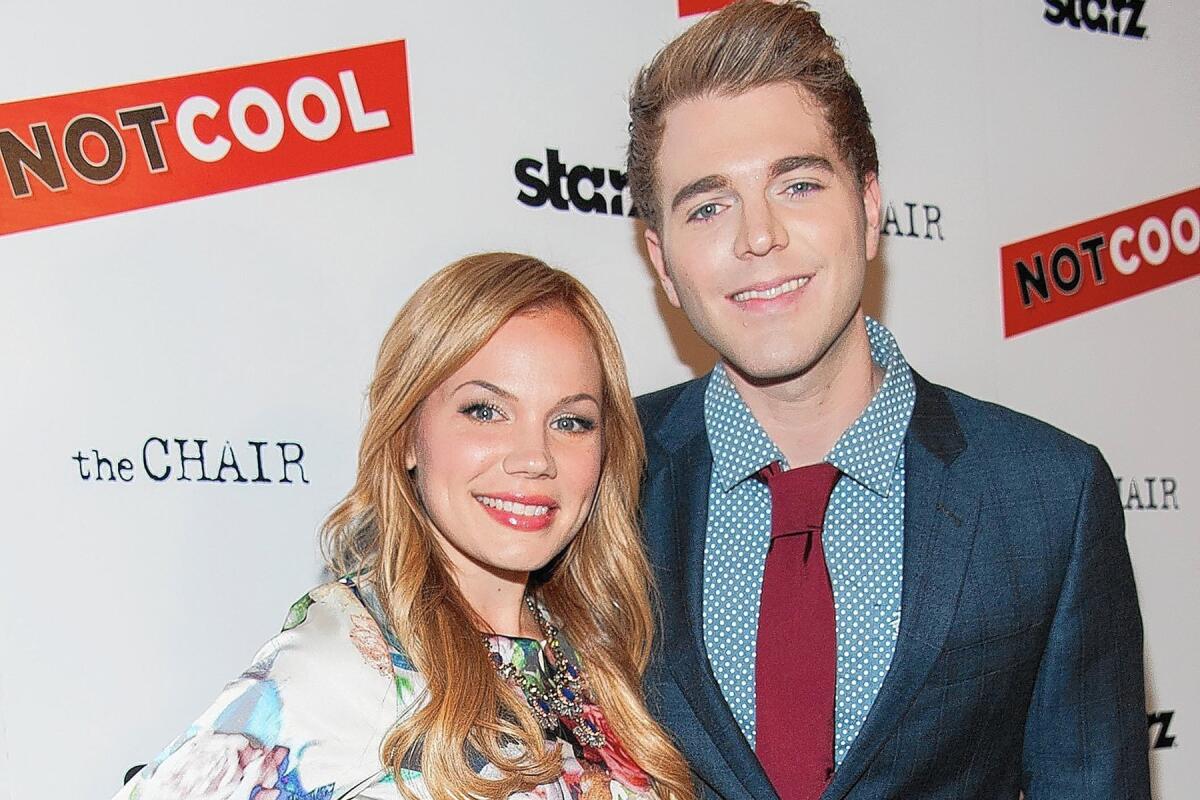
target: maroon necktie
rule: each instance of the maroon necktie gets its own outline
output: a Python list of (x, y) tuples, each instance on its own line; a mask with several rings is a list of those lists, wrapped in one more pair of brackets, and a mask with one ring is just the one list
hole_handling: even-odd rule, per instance
[(760, 472), (770, 491), (772, 510), (771, 541), (764, 570), (756, 648), (756, 754), (781, 800), (815, 800), (825, 788), (834, 772), (833, 747), (837, 647), (834, 601), (820, 536), (829, 499), (841, 472), (827, 462), (782, 472), (777, 461)]

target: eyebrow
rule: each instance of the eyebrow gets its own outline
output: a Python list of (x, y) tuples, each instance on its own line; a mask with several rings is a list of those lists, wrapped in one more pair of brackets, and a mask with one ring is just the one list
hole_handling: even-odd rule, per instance
[(516, 400), (515, 395), (489, 382), (481, 380), (468, 380), (454, 389), (453, 393), (456, 393), (464, 387), (472, 385), (477, 386), (494, 393), (508, 400)]
[(695, 196), (720, 189), (728, 188), (729, 182), (725, 177), (713, 174), (696, 180), (686, 185), (675, 194), (671, 204), (671, 212), (675, 211), (680, 205)]
[(792, 171), (800, 169), (816, 169), (831, 173), (835, 172), (832, 163), (825, 157), (811, 154), (783, 157), (772, 164), (769, 171), (769, 178), (773, 179)]
[(562, 398), (557, 405), (566, 405), (577, 401), (590, 400), (598, 406), (602, 404), (592, 395), (588, 393), (579, 393)]
[[(816, 169), (831, 173), (835, 172), (829, 159), (819, 155), (807, 154), (784, 157), (772, 163), (769, 169), (769, 179), (774, 179), (789, 172), (800, 169)], [(686, 185), (677, 192), (671, 202), (671, 211), (675, 211), (680, 205), (693, 197), (712, 191), (729, 188), (728, 178), (715, 174), (700, 178)]]
[[(464, 382), (454, 389), (453, 394), (467, 386), (477, 386), (512, 401), (518, 400), (515, 395), (489, 382), (481, 380), (472, 380)], [(600, 402), (591, 394), (585, 392), (567, 396), (559, 400), (557, 405), (564, 405), (588, 399), (600, 407)]]

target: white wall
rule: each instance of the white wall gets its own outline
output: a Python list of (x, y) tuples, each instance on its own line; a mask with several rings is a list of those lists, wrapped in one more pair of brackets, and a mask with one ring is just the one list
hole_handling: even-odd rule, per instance
[[(0, 72), (0, 104), (400, 40), (406, 41), (414, 154), (120, 214), (0, 236), (0, 412), (5, 434), (0, 480), (8, 507), (0, 593), (0, 799), (109, 797), (130, 765), (143, 763), (183, 728), (279, 625), (290, 603), (321, 578), (314, 529), (351, 483), (365, 388), (378, 342), (395, 311), (425, 276), (465, 253), (487, 249), (526, 250), (575, 272), (600, 296), (626, 346), (632, 383), (639, 392), (688, 378), (712, 359), (656, 294), (633, 219), (522, 205), (513, 166), (524, 156), (619, 170), (624, 160), (627, 86), (639, 64), (695, 18), (679, 19), (675, 0), (495, 3), (361, 2), (346, 10), (307, 0), (177, 6), (120, 0), (106, 6), (66, 1), (5, 8), (5, 69)], [(1129, 538), (1146, 616), (1151, 712), (1172, 711), (1176, 747), (1153, 750), (1158, 797), (1183, 800), (1200, 777), (1186, 750), (1195, 739), (1200, 655), (1190, 614), (1198, 604), (1196, 527), (1190, 492), (1196, 478), (1200, 281), (1186, 280), (1006, 340), (1001, 320), (1002, 246), (1200, 186), (1200, 10), (1191, 2), (1148, 0), (1142, 39), (1050, 24), (1042, 2), (906, 4), (843, 0), (818, 4), (847, 53), (875, 119), (885, 195), (898, 217), (876, 266), (867, 306), (895, 331), (909, 360), (929, 378), (1043, 417), (1100, 445), (1121, 477), (1173, 479), (1180, 510), (1129, 510)], [(253, 442), (301, 444), (306, 482), (279, 483), (279, 467), (265, 457), (272, 483), (156, 482), (142, 472), (142, 447), (149, 437), (208, 441), (211, 474), (227, 440), (245, 472), (254, 462)], [(133, 159), (113, 185), (91, 188), (70, 173), (67, 191), (16, 199), (0, 173), (0, 223), (80, 197), (107, 198), (145, 167)], [(116, 462), (129, 457), (133, 481), (82, 481), (75, 457), (94, 449)], [(0, 105), (0, 124), (29, 140), (29, 106)], [(1200, 271), (1200, 255), (1178, 262), (1187, 275)], [(66, 98), (66, 114), (96, 111)], [(941, 224), (926, 231), (926, 205)], [(910, 237), (907, 202), (919, 223)]]

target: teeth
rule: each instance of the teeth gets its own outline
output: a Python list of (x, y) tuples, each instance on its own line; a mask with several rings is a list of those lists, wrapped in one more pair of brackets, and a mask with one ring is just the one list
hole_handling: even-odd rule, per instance
[(809, 282), (809, 277), (790, 280), (779, 285), (766, 290), (748, 290), (734, 294), (733, 299), (738, 302), (743, 302), (754, 299), (772, 299), (800, 288)]
[(483, 505), (516, 515), (533, 517), (547, 515), (550, 507), (543, 505), (528, 505), (517, 502), (505, 500), (484, 496), (477, 496), (476, 499)]

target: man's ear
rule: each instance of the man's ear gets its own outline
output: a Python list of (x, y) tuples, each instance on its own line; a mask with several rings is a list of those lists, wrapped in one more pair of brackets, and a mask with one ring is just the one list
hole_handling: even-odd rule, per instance
[(876, 173), (868, 173), (863, 179), (863, 201), (866, 225), (864, 231), (866, 256), (868, 261), (874, 259), (878, 253), (880, 234), (881, 208), (881, 191)]
[(673, 307), (680, 308), (680, 303), (672, 280), (667, 268), (660, 234), (647, 226), (644, 233), (648, 254), (668, 300)]

